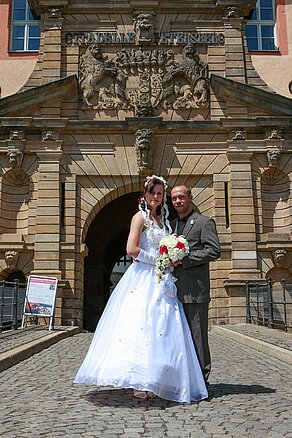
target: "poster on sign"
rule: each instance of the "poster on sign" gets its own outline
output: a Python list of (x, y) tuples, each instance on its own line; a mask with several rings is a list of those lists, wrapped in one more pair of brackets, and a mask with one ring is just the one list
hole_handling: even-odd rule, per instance
[(56, 293), (58, 280), (54, 277), (37, 276), (31, 275), (28, 279), (26, 294), (24, 305), (24, 310), (23, 314), (26, 316), (39, 316), (48, 317), (52, 318), (54, 313)]

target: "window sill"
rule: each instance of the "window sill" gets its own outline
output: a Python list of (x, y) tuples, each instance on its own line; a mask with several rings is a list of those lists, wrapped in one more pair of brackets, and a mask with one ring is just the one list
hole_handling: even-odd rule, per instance
[(280, 51), (278, 50), (273, 50), (269, 51), (265, 50), (248, 50), (249, 54), (252, 55), (265, 55), (276, 56), (280, 56), (282, 55)]

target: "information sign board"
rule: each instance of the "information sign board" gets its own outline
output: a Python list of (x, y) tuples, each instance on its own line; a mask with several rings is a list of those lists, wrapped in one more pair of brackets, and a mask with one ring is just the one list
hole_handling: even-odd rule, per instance
[[(55, 277), (50, 277), (30, 275), (28, 279), (23, 315), (26, 316), (39, 316), (48, 317), (52, 319), (54, 314), (56, 294), (57, 290), (58, 279)], [(51, 327), (51, 321), (50, 323), (50, 329)]]

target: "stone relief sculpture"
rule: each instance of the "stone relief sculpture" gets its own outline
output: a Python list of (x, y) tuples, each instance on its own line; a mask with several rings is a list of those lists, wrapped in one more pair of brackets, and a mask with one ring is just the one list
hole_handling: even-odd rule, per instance
[(277, 129), (270, 129), (272, 130), (268, 131), (268, 138), (269, 140), (278, 139), (282, 139), (281, 130)]
[(238, 129), (240, 130), (232, 130), (230, 134), (230, 138), (234, 141), (241, 140), (246, 140), (247, 138), (247, 132), (244, 130)]
[(139, 117), (149, 117), (153, 116), (153, 106), (152, 108), (151, 104), (143, 103), (139, 103), (141, 104), (137, 104), (136, 109), (136, 116)]
[[(117, 69), (110, 66), (110, 62), (105, 59), (102, 54), (100, 47), (97, 45), (92, 45), (87, 48), (85, 53), (80, 57), (79, 70), (79, 82), (83, 100), (84, 107), (91, 107), (94, 105), (89, 101), (94, 94), (96, 85), (101, 82), (102, 79), (107, 76), (111, 76), (113, 77), (117, 76)], [(112, 105), (115, 106), (113, 100)]]
[(278, 249), (274, 251), (273, 252), (273, 256), (274, 262), (276, 267), (282, 267), (284, 263), (286, 254), (287, 253), (286, 250), (282, 249)]
[(10, 130), (9, 135), (9, 140), (14, 141), (12, 140), (23, 141), (24, 139), (24, 131), (22, 130)]
[(47, 130), (49, 131), (43, 131), (41, 135), (42, 141), (55, 141), (59, 139), (59, 136), (57, 132), (55, 131)]
[(79, 81), (84, 109), (91, 108), (99, 110), (118, 109), (132, 109), (137, 116), (152, 115), (154, 108), (166, 109), (197, 108), (208, 106), (209, 102), (209, 92), (208, 65), (202, 62), (198, 53), (192, 44), (188, 44), (184, 49), (182, 59), (176, 62), (173, 50), (150, 49), (141, 46), (137, 48), (123, 49), (117, 52), (111, 60), (106, 60), (103, 56), (99, 46), (88, 47), (85, 53), (80, 57), (79, 72)]
[(19, 169), (21, 165), (23, 154), (19, 149), (12, 149), (7, 152), (7, 155), (10, 167), (14, 169)]
[(227, 18), (239, 18), (240, 16), (240, 14), (238, 8), (235, 6), (228, 6), (228, 8), (226, 10), (224, 17)]
[(163, 81), (164, 95), (163, 93), (164, 108), (167, 108), (171, 106), (175, 109), (184, 107), (187, 108), (195, 108), (208, 105), (208, 92), (209, 88), (208, 79), (208, 69), (207, 65), (201, 61), (198, 53), (193, 44), (187, 44), (183, 51), (183, 58), (180, 62), (175, 64), (174, 68), (170, 69), (168, 73), (164, 76)]
[(151, 42), (153, 38), (154, 33), (154, 29), (155, 15), (149, 12), (141, 12), (134, 16), (133, 20), (135, 36), (136, 44), (147, 44)]
[(135, 147), (137, 155), (137, 160), (140, 171), (149, 170), (151, 169), (152, 164), (151, 160), (152, 156), (152, 147), (151, 140), (153, 133), (150, 129), (138, 129), (135, 134)]
[(11, 250), (7, 251), (6, 251), (4, 255), (7, 266), (10, 269), (15, 269), (17, 265), (19, 255), (17, 251)]
[(272, 149), (269, 149), (266, 154), (267, 154), (268, 163), (269, 167), (278, 167), (279, 160), (281, 153), (280, 149), (276, 148)]

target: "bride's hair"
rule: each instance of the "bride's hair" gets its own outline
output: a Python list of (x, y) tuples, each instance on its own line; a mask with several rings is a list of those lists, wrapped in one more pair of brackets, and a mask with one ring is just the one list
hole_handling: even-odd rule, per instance
[(146, 200), (145, 196), (147, 192), (152, 193), (155, 186), (158, 185), (162, 185), (164, 190), (163, 202), (157, 209), (157, 214), (161, 216), (161, 221), (170, 234), (172, 232), (168, 217), (169, 215), (169, 210), (167, 204), (167, 195), (166, 191), (167, 187), (167, 183), (163, 177), (153, 175), (145, 178), (144, 190), (138, 201), (139, 210), (143, 213), (144, 219), (147, 224), (150, 222), (150, 211), (148, 206)]

